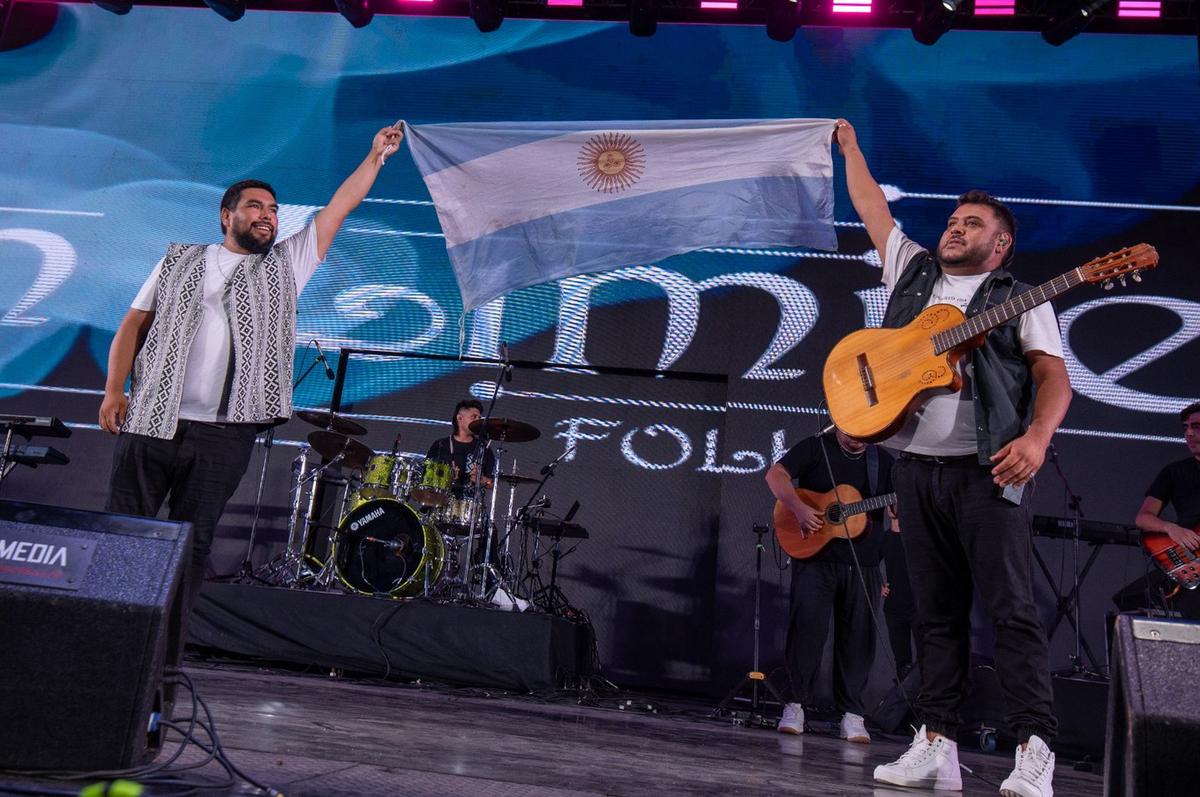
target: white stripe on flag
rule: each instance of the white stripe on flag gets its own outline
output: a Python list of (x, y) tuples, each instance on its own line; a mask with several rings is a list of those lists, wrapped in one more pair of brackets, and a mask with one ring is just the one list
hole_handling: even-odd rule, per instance
[[(828, 147), (834, 120), (776, 120), (766, 123), (732, 127), (632, 130), (596, 128), (548, 138), (494, 152), (430, 174), (424, 178), (438, 211), (448, 249), (507, 227), (567, 211), (661, 191), (730, 180), (772, 177), (814, 177), (833, 179)], [(644, 149), (644, 170), (636, 183), (608, 193), (587, 185), (578, 160), (586, 144), (596, 136), (607, 134), (628, 136)]]

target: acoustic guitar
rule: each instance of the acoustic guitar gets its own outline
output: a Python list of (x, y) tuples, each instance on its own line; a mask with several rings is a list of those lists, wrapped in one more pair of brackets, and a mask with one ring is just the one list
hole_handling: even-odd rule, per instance
[(1126, 274), (1140, 282), (1140, 271), (1157, 266), (1159, 254), (1149, 244), (1138, 244), (1093, 260), (967, 319), (955, 305), (937, 304), (926, 308), (908, 325), (894, 329), (876, 328), (859, 330), (843, 338), (830, 353), (824, 366), (823, 385), (830, 414), (835, 424), (847, 434), (868, 442), (878, 442), (892, 436), (927, 397), (938, 392), (957, 392), (963, 385), (957, 366), (959, 360), (983, 343), (986, 332), (1083, 283), (1103, 283), (1107, 291), (1117, 279), (1124, 285)]
[[(1168, 576), (1182, 587), (1190, 590), (1200, 586), (1200, 556), (1183, 546), (1173, 542), (1168, 534), (1142, 531), (1141, 536), (1141, 544), (1154, 563)], [(1200, 534), (1200, 524), (1192, 530)]]
[(864, 500), (858, 490), (852, 486), (843, 484), (828, 492), (822, 493), (796, 487), (796, 493), (802, 502), (819, 511), (824, 511), (824, 522), (818, 530), (806, 537), (802, 535), (798, 518), (786, 505), (777, 500), (773, 516), (776, 538), (781, 548), (793, 558), (804, 559), (811, 558), (835, 538), (856, 538), (862, 534), (867, 524), (866, 513), (896, 503), (896, 493), (889, 493)]

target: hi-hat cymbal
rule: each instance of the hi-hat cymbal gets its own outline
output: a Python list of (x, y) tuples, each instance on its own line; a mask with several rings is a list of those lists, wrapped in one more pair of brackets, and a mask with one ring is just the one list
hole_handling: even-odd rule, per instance
[(362, 435), (368, 431), (365, 427), (349, 419), (327, 411), (317, 410), (300, 410), (295, 413), (296, 417), (308, 423), (325, 430), (337, 432), (347, 435)]
[[(531, 441), (540, 437), (540, 431), (532, 425), (509, 418), (492, 418), (487, 423), (487, 436), (491, 439), (506, 442), (518, 443)], [(480, 434), (484, 426), (484, 419), (479, 419), (470, 424), (468, 428), (476, 435)]]
[(325, 459), (332, 459), (345, 452), (341, 462), (344, 466), (350, 469), (359, 469), (363, 468), (374, 452), (368, 447), (359, 441), (339, 432), (324, 430), (311, 432), (307, 439), (312, 448)]
[(521, 475), (514, 473), (508, 474), (502, 473), (497, 476), (497, 480), (505, 482), (511, 485), (526, 484), (535, 484), (541, 481), (539, 478)]

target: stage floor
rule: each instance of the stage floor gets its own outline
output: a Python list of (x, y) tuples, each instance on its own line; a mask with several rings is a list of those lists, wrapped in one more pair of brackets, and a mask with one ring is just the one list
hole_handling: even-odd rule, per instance
[[(662, 701), (659, 715), (618, 709), (618, 698), (601, 699), (603, 707), (579, 706), (573, 693), (562, 692), (536, 697), (331, 678), (325, 671), (302, 674), (193, 663), (186, 668), (213, 714), (228, 758), (243, 771), (289, 797), (425, 797), (475, 794), (550, 797), (573, 795), (867, 795), (889, 797), (929, 793), (876, 786), (870, 776), (875, 764), (896, 758), (906, 742), (878, 739), (869, 746), (849, 744), (826, 734), (811, 732), (801, 737), (783, 736), (770, 729), (735, 727), (729, 722), (704, 718), (705, 704)], [(1054, 786), (1059, 797), (1090, 797), (1101, 792), (1101, 776), (1079, 772), (1060, 759)], [(1007, 774), (1012, 755), (973, 753), (961, 747), (962, 762), (996, 784)], [(997, 788), (964, 774), (964, 795), (995, 795)], [(259, 793), (245, 786), (207, 794), (244, 795)], [(183, 760), (198, 761), (202, 756), (193, 749)]]

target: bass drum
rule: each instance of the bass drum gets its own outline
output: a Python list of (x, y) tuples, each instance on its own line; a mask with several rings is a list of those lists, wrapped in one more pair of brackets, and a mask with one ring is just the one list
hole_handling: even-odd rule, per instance
[(334, 535), (333, 556), (335, 573), (346, 588), (360, 594), (410, 597), (423, 594), (427, 581), (431, 587), (440, 577), (445, 559), (444, 545), (440, 533), (431, 525), (424, 522), (419, 514), (410, 506), (392, 498), (378, 498), (361, 504), (345, 516)]

